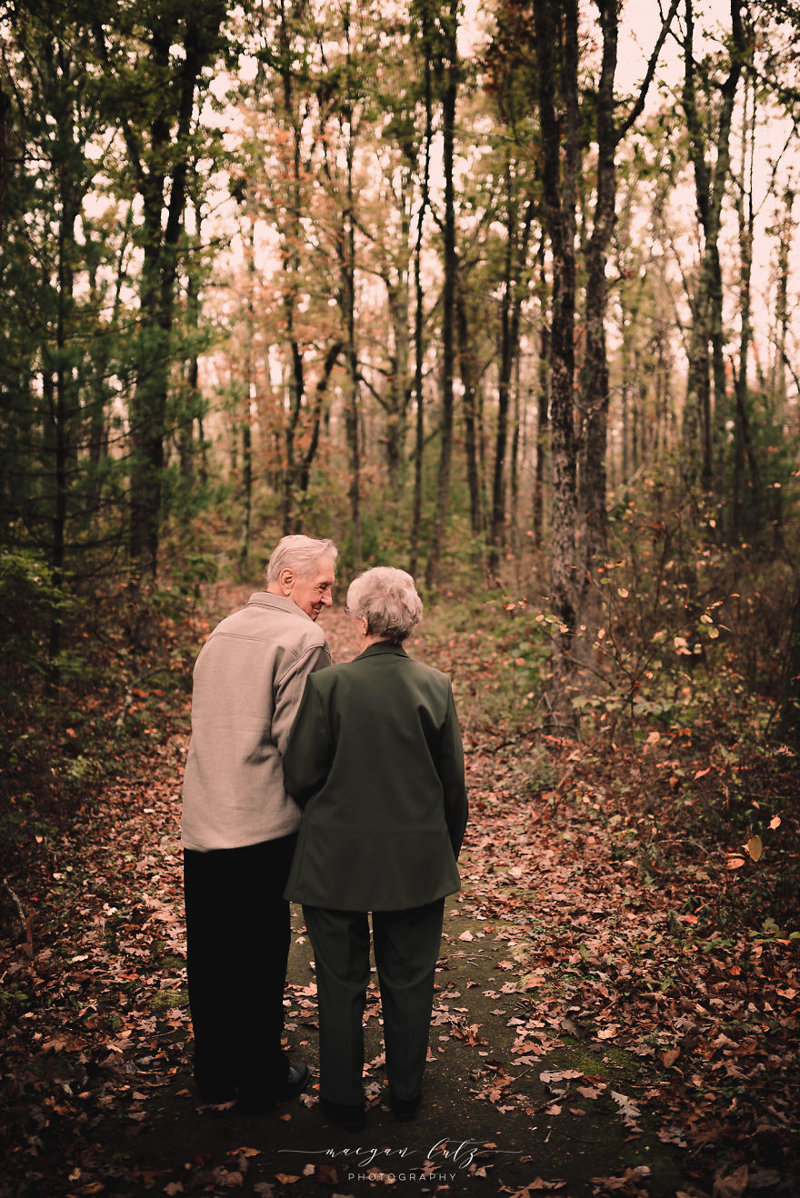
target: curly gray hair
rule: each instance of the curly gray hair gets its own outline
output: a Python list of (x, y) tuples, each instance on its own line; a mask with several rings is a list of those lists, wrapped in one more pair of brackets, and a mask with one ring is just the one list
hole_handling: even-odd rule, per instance
[(400, 569), (388, 567), (375, 567), (364, 572), (351, 583), (347, 595), (347, 611), (354, 616), (366, 619), (369, 634), (395, 644), (402, 644), (422, 618), (423, 607), (412, 576)]
[(328, 556), (335, 562), (338, 555), (338, 550), (332, 541), (327, 539), (319, 540), (303, 535), (288, 535), (281, 539), (270, 557), (266, 572), (266, 580), (268, 584), (277, 581), (282, 571), (287, 568), (293, 570), (298, 577), (306, 578), (313, 574), (322, 556)]

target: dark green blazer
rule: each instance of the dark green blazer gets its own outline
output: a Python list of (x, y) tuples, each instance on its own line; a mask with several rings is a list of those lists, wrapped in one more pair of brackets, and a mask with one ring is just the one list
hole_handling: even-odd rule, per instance
[(461, 888), (456, 862), (468, 817), (462, 743), (449, 677), (409, 657), (403, 648), (379, 641), (350, 663), (323, 669), (310, 676), (284, 757), (285, 788), (305, 811), (285, 896), (295, 902), (341, 910), (397, 910), (424, 905)]

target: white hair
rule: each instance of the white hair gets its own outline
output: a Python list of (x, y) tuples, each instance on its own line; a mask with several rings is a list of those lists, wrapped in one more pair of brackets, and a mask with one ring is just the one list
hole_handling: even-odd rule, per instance
[(319, 540), (300, 534), (286, 536), (281, 539), (270, 557), (266, 572), (266, 580), (268, 584), (278, 580), (282, 570), (291, 568), (300, 578), (307, 578), (314, 573), (321, 558), (328, 555), (334, 563), (338, 555), (338, 550), (332, 541), (327, 539)]
[(364, 572), (351, 583), (347, 595), (347, 609), (353, 616), (366, 618), (369, 634), (396, 644), (403, 642), (422, 618), (423, 607), (412, 576), (400, 569), (388, 567), (375, 567)]

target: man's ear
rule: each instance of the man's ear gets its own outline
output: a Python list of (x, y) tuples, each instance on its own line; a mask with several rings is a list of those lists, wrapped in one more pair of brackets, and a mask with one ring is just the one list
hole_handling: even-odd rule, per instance
[(291, 594), (295, 581), (295, 572), (289, 568), (285, 568), (280, 572), (278, 580), (281, 588), (282, 594), (287, 597)]

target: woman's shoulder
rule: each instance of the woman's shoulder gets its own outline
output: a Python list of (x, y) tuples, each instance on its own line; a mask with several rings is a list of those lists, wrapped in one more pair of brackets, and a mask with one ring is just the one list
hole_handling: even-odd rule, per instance
[(452, 689), (450, 676), (432, 665), (409, 655), (405, 660), (404, 668), (402, 672), (406, 680), (406, 685), (418, 693), (440, 702), (444, 701)]
[(431, 678), (440, 680), (443, 683), (450, 684), (450, 679), (449, 675), (427, 661), (423, 661), (408, 654), (408, 660), (412, 664), (413, 668), (421, 674)]

